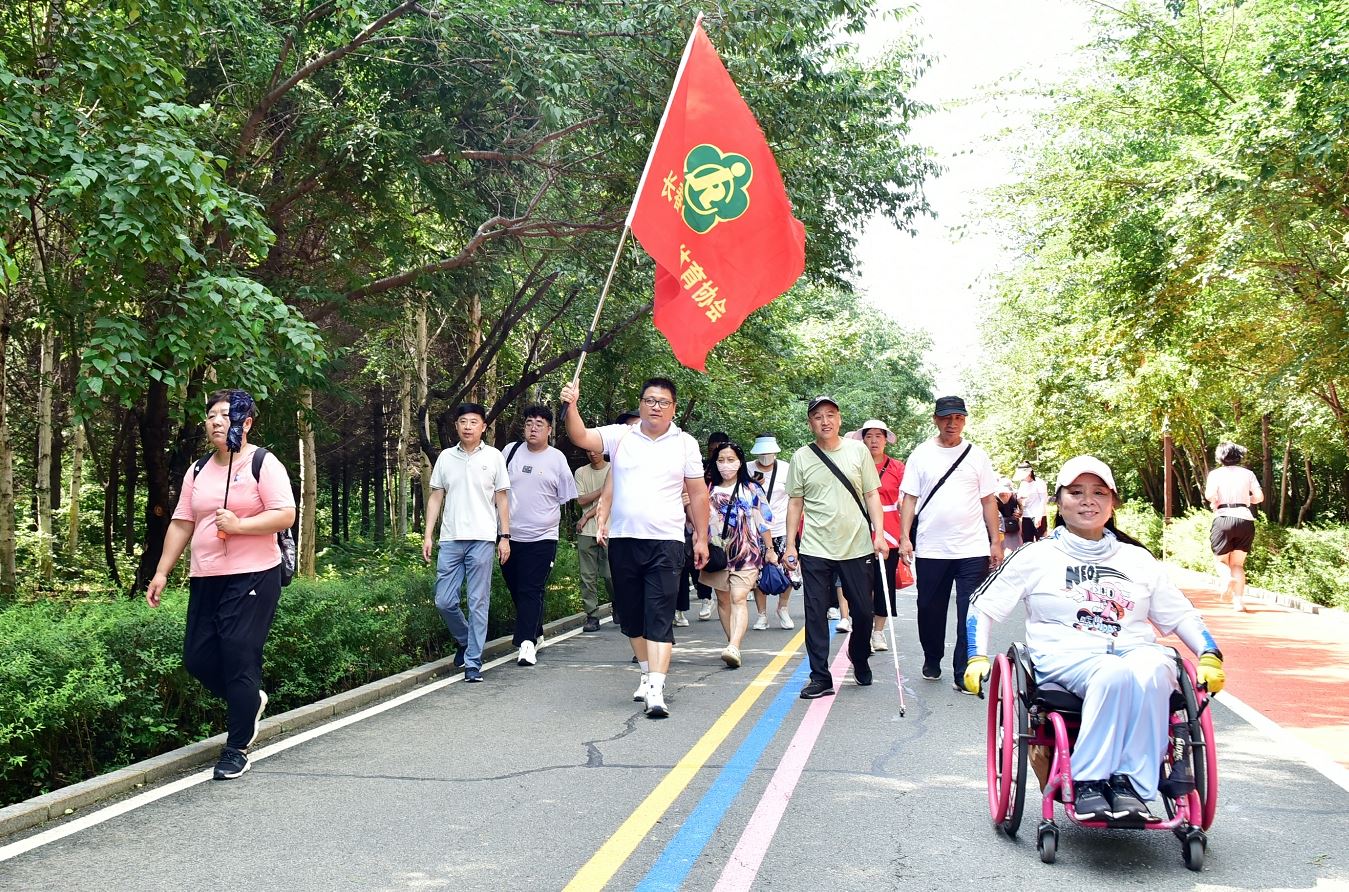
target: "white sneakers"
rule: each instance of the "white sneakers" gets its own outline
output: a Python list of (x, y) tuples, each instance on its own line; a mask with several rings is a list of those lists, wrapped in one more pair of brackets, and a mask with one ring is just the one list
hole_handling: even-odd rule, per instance
[(645, 697), (645, 712), (648, 718), (661, 718), (668, 717), (669, 712), (664, 700), (663, 694), (663, 690), (648, 687), (648, 690)]
[(794, 629), (794, 623), (787, 609), (780, 606), (777, 610), (777, 616), (780, 628), (786, 630)]
[(712, 599), (707, 599), (702, 601), (698, 616), (700, 621), (706, 621), (711, 619), (712, 613)]
[(768, 627), (768, 617), (764, 614), (759, 614), (752, 628), (755, 630), (766, 630)]
[(871, 650), (874, 652), (880, 652), (887, 651), (888, 649), (884, 632), (879, 630), (873, 630), (871, 637)]
[(645, 701), (649, 690), (649, 679), (647, 674), (643, 673), (640, 677), (640, 681), (639, 685), (634, 693), (632, 698), (634, 702), (641, 702)]
[(537, 662), (536, 644), (532, 641), (523, 641), (520, 646), (517, 664), (521, 666), (535, 666)]
[(728, 668), (734, 669), (741, 667), (741, 655), (739, 649), (733, 645), (728, 644), (721, 654), (721, 658)]
[(827, 612), (827, 619), (832, 620), (839, 620), (841, 615), (838, 607), (830, 607)]
[(852, 623), (850, 617), (844, 617), (838, 621), (836, 628), (836, 633), (846, 633), (852, 631)]
[(673, 626), (678, 627), (686, 627), (690, 625), (684, 611), (678, 611), (677, 609), (673, 623)]

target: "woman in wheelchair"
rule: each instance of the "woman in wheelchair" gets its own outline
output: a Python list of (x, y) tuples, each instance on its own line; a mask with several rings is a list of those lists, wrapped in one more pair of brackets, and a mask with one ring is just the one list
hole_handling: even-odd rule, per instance
[(1225, 684), (1221, 653), (1198, 612), (1169, 579), (1162, 564), (1135, 540), (1115, 528), (1113, 514), (1120, 501), (1113, 475), (1108, 465), (1091, 456), (1078, 456), (1065, 463), (1056, 480), (1057, 520), (1051, 536), (1014, 552), (972, 596), (968, 621), (969, 660), (963, 683), (968, 691), (979, 693), (988, 674), (990, 626), (1007, 618), (1020, 603), (1026, 610), (1025, 642), (1033, 661), (1036, 684), (1056, 683), (1082, 699), (1081, 725), (1070, 759), (1074, 801), (1069, 807), (1076, 819), (1139, 826), (1162, 820), (1146, 804), (1157, 798), (1161, 765), (1168, 741), (1170, 696), (1177, 685), (1177, 664), (1172, 652), (1157, 643), (1155, 630), (1178, 637), (1199, 656), (1196, 680), (1214, 694)]

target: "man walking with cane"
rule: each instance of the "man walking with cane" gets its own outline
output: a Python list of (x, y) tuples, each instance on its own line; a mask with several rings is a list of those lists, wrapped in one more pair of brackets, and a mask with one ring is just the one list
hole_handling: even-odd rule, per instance
[[(882, 560), (889, 553), (883, 530), (883, 512), (878, 493), (880, 482), (869, 451), (859, 442), (841, 438), (842, 422), (838, 403), (830, 396), (818, 396), (808, 403), (808, 420), (816, 441), (793, 454), (787, 480), (788, 506), (784, 560), (791, 569), (799, 564), (804, 580), (806, 644), (810, 668), (810, 680), (800, 693), (801, 699), (813, 699), (835, 693), (828, 664), (829, 638), (827, 611), (834, 577), (839, 578), (854, 622), (847, 646), (857, 685), (870, 686), (873, 674), (868, 664), (873, 620), (872, 587), (878, 553)], [(805, 525), (798, 548), (798, 533), (804, 513)]]

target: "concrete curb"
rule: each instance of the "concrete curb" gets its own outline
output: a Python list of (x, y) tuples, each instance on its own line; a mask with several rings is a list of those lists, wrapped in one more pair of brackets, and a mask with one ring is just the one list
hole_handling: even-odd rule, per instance
[[(0, 838), (28, 829), (104, 800), (214, 762), (225, 742), (225, 734), (220, 734), (94, 778), (71, 785), (0, 809)], [(256, 746), (285, 734), (316, 725), (383, 700), (403, 694), (435, 678), (462, 672), (453, 666), (453, 657), (446, 657), (266, 719), (260, 725)], [(584, 625), (585, 616), (582, 612), (545, 624), (545, 635), (550, 637)], [(494, 658), (515, 649), (509, 635), (487, 642), (483, 659)], [(609, 605), (601, 605), (598, 616), (608, 616)]]
[[(1313, 603), (1299, 597), (1247, 585), (1246, 594), (1248, 599), (1261, 601), (1315, 615), (1325, 614), (1345, 614), (1339, 608)], [(1217, 576), (1192, 570), (1175, 564), (1168, 563), (1176, 579), (1186, 577), (1196, 583), (1217, 587)]]

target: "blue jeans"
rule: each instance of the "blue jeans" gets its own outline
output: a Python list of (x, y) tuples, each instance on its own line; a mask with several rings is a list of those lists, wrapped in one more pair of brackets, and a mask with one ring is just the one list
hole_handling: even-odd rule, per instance
[[(435, 587), (435, 605), (453, 638), (465, 649), (465, 666), (480, 669), (487, 630), (491, 589), (492, 567), (496, 552), (496, 544), (488, 540), (447, 540), (440, 542)], [(466, 619), (461, 607), (460, 591), (466, 577), (467, 583), (468, 615)]]

